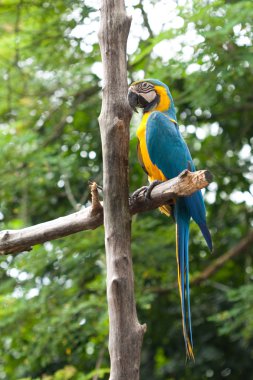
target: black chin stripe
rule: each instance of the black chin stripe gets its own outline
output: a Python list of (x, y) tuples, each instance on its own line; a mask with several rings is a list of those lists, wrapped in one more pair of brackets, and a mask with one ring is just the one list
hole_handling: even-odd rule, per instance
[(149, 103), (144, 107), (144, 112), (143, 110), (144, 114), (146, 112), (148, 112), (158, 104), (160, 100), (160, 96), (157, 94), (153, 101)]

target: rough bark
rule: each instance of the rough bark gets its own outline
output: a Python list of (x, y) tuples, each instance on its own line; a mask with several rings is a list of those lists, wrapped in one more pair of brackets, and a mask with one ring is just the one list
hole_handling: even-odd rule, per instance
[[(102, 205), (99, 201), (96, 185), (91, 186), (92, 202), (92, 206), (86, 208), (72, 214), (33, 226), (17, 230), (4, 230), (0, 232), (0, 255), (15, 254), (31, 250), (34, 245), (39, 244), (73, 234), (82, 231), (96, 228), (103, 224), (103, 209)], [(209, 171), (203, 170), (192, 173), (187, 171), (182, 173), (177, 177), (171, 180), (165, 182), (159, 185), (152, 190), (150, 200), (146, 199), (144, 193), (140, 193), (137, 198), (129, 198), (129, 206), (131, 215), (142, 212), (151, 210), (160, 206), (166, 202), (179, 196), (184, 196), (189, 195), (199, 189), (206, 187), (212, 178)]]
[(129, 127), (131, 112), (127, 100), (127, 92), (128, 88), (127, 79), (126, 47), (131, 21), (126, 14), (124, 0), (102, 0), (99, 39), (102, 58), (104, 83), (102, 108), (99, 120), (102, 141), (103, 161), (103, 175), (105, 241), (107, 268), (107, 293), (109, 317), (109, 349), (111, 364), (110, 380), (139, 380), (139, 372), (141, 347), (145, 328), (138, 321), (134, 296), (134, 283), (130, 243), (131, 239), (131, 219), (128, 200), (128, 165)]

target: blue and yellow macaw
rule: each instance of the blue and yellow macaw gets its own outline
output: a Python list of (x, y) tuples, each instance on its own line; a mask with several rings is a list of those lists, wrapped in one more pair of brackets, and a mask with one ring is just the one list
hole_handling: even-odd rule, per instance
[[(179, 131), (173, 99), (169, 90), (168, 86), (156, 79), (147, 79), (135, 82), (129, 87), (128, 99), (129, 103), (134, 111), (138, 107), (143, 109), (143, 115), (137, 131), (138, 143), (137, 149), (139, 160), (143, 168), (148, 175), (149, 182), (154, 184), (158, 181), (164, 181), (178, 176), (183, 170), (188, 169), (195, 172), (195, 168), (187, 145)], [(206, 212), (203, 197), (200, 190), (190, 196), (178, 198), (174, 205), (168, 204), (161, 207), (161, 211), (168, 215), (172, 215), (176, 223), (176, 252), (178, 271), (178, 280), (181, 303), (183, 333), (186, 349), (187, 358), (194, 359), (191, 320), (190, 300), (189, 277), (189, 259), (188, 254), (189, 232), (189, 226), (191, 217), (198, 225), (203, 235), (210, 250), (212, 251), (212, 239), (206, 223)]]

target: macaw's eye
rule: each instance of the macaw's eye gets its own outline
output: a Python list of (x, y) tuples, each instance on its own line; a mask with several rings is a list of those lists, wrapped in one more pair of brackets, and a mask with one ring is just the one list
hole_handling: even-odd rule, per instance
[(153, 85), (147, 82), (141, 82), (139, 85), (138, 89), (140, 93), (147, 93), (153, 90)]

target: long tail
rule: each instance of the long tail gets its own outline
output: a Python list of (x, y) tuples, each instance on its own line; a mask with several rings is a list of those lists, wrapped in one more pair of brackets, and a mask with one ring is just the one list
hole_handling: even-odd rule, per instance
[[(187, 359), (194, 359), (191, 320), (190, 298), (189, 277), (189, 259), (188, 254), (189, 232), (190, 215), (184, 199), (183, 198), (179, 198), (176, 203), (175, 211), (176, 227), (176, 251), (178, 271), (178, 283), (181, 302), (182, 319), (183, 333), (185, 343)], [(186, 318), (186, 311), (187, 309), (188, 318)]]
[(184, 198), (184, 201), (187, 206), (188, 210), (188, 211), (193, 219), (198, 225), (203, 235), (210, 250), (211, 252), (213, 249), (213, 247), (211, 235), (206, 223), (206, 211), (203, 198), (201, 191), (196, 192), (190, 196)]

